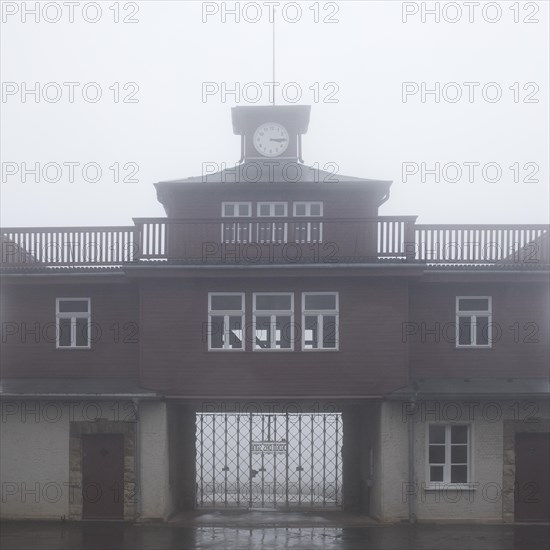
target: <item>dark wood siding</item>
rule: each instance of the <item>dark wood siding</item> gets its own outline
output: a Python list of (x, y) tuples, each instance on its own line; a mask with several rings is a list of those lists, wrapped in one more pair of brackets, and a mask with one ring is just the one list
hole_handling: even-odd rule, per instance
[[(173, 394), (203, 396), (351, 396), (379, 394), (406, 384), (406, 347), (401, 342), (401, 326), (406, 317), (407, 297), (406, 281), (402, 279), (380, 278), (287, 278), (283, 279), (258, 277), (254, 280), (241, 281), (237, 279), (167, 280), (161, 285), (153, 281), (143, 285), (141, 291), (141, 379), (146, 386)], [(295, 351), (208, 351), (204, 329), (207, 322), (207, 292), (231, 292), (246, 291), (246, 324), (252, 322), (252, 292), (295, 292), (295, 321), (301, 324), (301, 291), (340, 291), (340, 351), (300, 351), (300, 343), (295, 343)]]
[[(1, 356), (2, 376), (11, 378), (88, 377), (136, 378), (138, 369), (139, 339), (138, 291), (134, 285), (117, 283), (88, 285), (68, 284), (5, 285), (2, 289), (2, 351)], [(91, 297), (92, 337), (96, 340), (89, 349), (76, 350), (70, 349), (56, 349), (55, 337), (56, 301), (60, 297)]]
[[(236, 184), (229, 181), (224, 184), (214, 184), (190, 185), (181, 191), (181, 197), (176, 197), (170, 207), (170, 217), (186, 219), (214, 219), (221, 218), (221, 202), (252, 202), (252, 217), (257, 216), (256, 206), (258, 202), (281, 201), (288, 201), (288, 216), (292, 218), (292, 203), (303, 201), (322, 201), (324, 205), (323, 217), (328, 218), (353, 218), (376, 217), (378, 213), (378, 206), (374, 203), (370, 189), (348, 186), (344, 188), (336, 182), (332, 182), (301, 184)], [(333, 178), (338, 179), (337, 173)]]
[[(486, 283), (476, 284), (431, 283), (427, 284), (412, 284), (410, 290), (410, 322), (408, 339), (411, 365), (411, 377), (416, 378), (441, 377), (515, 377), (547, 377), (549, 361), (548, 330), (549, 325), (548, 312), (548, 286), (540, 283), (521, 284)], [(493, 329), (496, 339), (491, 349), (457, 349), (454, 342), (455, 302), (457, 296), (491, 296)], [(418, 332), (412, 334), (414, 327)]]

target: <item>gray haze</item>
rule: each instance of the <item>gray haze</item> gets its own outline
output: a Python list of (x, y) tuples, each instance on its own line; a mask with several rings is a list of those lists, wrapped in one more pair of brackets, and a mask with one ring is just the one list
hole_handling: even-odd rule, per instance
[[(393, 180), (392, 195), (380, 212), (385, 215), (418, 214), (420, 223), (547, 223), (549, 218), (548, 163), (548, 2), (536, 2), (538, 23), (515, 23), (509, 2), (500, 2), (503, 17), (496, 23), (486, 22), (478, 11), (472, 24), (465, 15), (457, 23), (421, 21), (418, 15), (402, 23), (402, 2), (339, 1), (338, 24), (313, 23), (312, 2), (301, 2), (304, 16), (297, 23), (277, 22), (277, 82), (298, 81), (305, 95), (299, 103), (312, 104), (311, 125), (304, 139), (304, 159), (307, 164), (336, 162), (340, 173), (361, 177)], [(65, 93), (59, 103), (35, 102), (30, 95), (23, 104), (20, 94), (2, 98), (1, 153), (3, 163), (99, 163), (104, 175), (98, 183), (84, 182), (77, 167), (75, 183), (68, 183), (68, 175), (58, 182), (23, 182), (17, 174), (2, 182), (2, 226), (127, 225), (132, 217), (165, 215), (155, 197), (152, 182), (201, 175), (203, 162), (235, 164), (239, 157), (239, 138), (232, 133), (230, 108), (237, 104), (232, 96), (224, 104), (218, 96), (201, 101), (202, 82), (261, 83), (271, 80), (271, 28), (266, 11), (259, 23), (221, 21), (219, 16), (202, 23), (201, 2), (182, 1), (138, 2), (137, 24), (113, 23), (112, 2), (102, 2), (103, 16), (96, 24), (85, 23), (76, 7), (75, 22), (69, 24), (66, 12), (59, 23), (21, 21), (20, 16), (9, 16), (2, 26), (2, 81), (19, 83), (80, 82), (73, 104)], [(458, 183), (420, 181), (419, 174), (402, 183), (402, 163), (499, 163), (503, 173), (499, 182), (484, 181), (479, 167), (471, 184), (466, 171)], [(402, 82), (479, 82), (474, 101), (421, 103), (417, 95), (402, 102)], [(115, 103), (109, 85), (136, 82), (138, 103)], [(337, 83), (336, 103), (314, 103), (311, 84)], [(137, 183), (114, 182), (110, 165), (138, 164)], [(525, 82), (538, 84), (537, 103), (514, 102), (510, 86), (517, 82), (523, 99)], [(536, 182), (514, 182), (510, 165), (537, 164)], [(86, 103), (78, 90), (87, 82), (99, 82), (104, 96), (98, 103)], [(487, 81), (501, 84), (503, 98), (494, 104), (484, 101), (479, 90)]]

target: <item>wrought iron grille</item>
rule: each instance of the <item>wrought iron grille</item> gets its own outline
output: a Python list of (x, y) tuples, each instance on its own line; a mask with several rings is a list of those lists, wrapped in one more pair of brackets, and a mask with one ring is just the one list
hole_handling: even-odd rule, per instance
[(275, 413), (196, 413), (196, 502), (198, 507), (241, 508), (340, 508), (342, 504), (342, 445), (343, 427), (341, 413), (299, 414)]

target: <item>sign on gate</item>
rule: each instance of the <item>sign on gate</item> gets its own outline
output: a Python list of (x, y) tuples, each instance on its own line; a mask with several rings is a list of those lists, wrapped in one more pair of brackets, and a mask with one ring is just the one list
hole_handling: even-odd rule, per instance
[(255, 454), (276, 453), (287, 453), (288, 449), (288, 445), (287, 442), (265, 441), (251, 441), (251, 453)]

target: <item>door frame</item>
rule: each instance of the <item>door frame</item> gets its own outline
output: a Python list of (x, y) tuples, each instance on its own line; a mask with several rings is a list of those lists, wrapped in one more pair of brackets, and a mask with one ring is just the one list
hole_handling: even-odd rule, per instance
[(105, 419), (99, 419), (93, 422), (70, 421), (69, 448), (69, 481), (70, 485), (69, 502), (69, 520), (83, 520), (83, 506), (82, 491), (83, 487), (82, 466), (82, 434), (122, 434), (124, 438), (123, 458), (124, 462), (124, 489), (123, 520), (135, 520), (137, 516), (137, 482), (135, 452), (137, 422), (110, 421)]
[[(516, 474), (515, 451), (515, 439), (516, 433), (533, 433), (550, 432), (550, 418), (537, 417), (538, 422), (533, 422), (510, 420), (503, 420), (503, 464), (502, 477), (503, 481), (502, 490), (502, 518), (505, 523), (515, 523), (515, 494), (514, 490)], [(539, 410), (545, 410), (541, 406)]]

